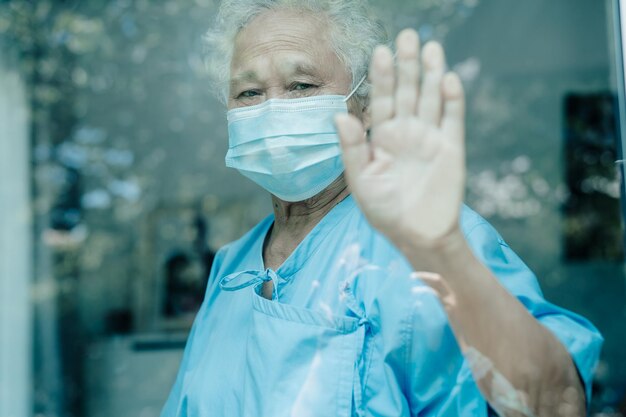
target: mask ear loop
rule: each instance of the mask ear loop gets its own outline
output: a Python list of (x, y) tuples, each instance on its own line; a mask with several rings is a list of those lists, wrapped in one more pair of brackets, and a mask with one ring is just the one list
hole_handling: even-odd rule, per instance
[[(344, 100), (344, 102), (347, 102), (361, 86), (367, 77), (367, 72), (360, 80), (351, 92), (348, 94)], [(365, 138), (369, 143), (369, 128), (364, 134)]]
[[(357, 84), (346, 97), (343, 101), (348, 101), (356, 92), (360, 87), (366, 79), (368, 74), (366, 72)], [(397, 51), (393, 53), (393, 59), (395, 63), (395, 61), (397, 57)]]
[(367, 77), (367, 74), (365, 74), (360, 80), (350, 93), (348, 94), (344, 100), (344, 102), (346, 102), (353, 96), (363, 83)]

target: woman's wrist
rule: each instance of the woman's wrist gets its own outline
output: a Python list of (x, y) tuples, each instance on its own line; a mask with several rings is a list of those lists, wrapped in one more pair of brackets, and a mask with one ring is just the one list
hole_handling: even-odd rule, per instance
[(390, 237), (391, 240), (406, 257), (416, 270), (423, 270), (443, 274), (449, 269), (454, 269), (455, 265), (463, 266), (473, 254), (466, 240), (460, 227), (456, 224), (451, 230), (444, 235), (436, 239), (425, 240), (407, 229), (401, 235)]

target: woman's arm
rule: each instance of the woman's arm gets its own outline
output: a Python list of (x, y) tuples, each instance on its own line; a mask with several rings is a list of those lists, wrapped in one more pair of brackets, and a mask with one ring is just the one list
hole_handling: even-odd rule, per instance
[(473, 370), (474, 377), (490, 405), (503, 416), (584, 416), (584, 393), (573, 362), (563, 345), (525, 309), (521, 303), (501, 286), (490, 270), (474, 256), (459, 228), (459, 220), (465, 180), (464, 121), (465, 102), (461, 83), (456, 73), (445, 74), (445, 58), (441, 46), (431, 42), (421, 52), (417, 32), (405, 29), (396, 40), (398, 58), (395, 66), (391, 50), (379, 46), (374, 53), (370, 69), (372, 91), (370, 104), (371, 134), (369, 142), (365, 136), (366, 126), (354, 116), (342, 115), (337, 117), (348, 183), (358, 203), (371, 224), (387, 236), (406, 256), (421, 278), (437, 292), (445, 307), (456, 338)]
[(490, 270), (476, 258), (459, 230), (455, 230), (436, 249), (428, 251), (406, 244), (403, 249), (406, 256), (416, 270), (417, 276), (435, 290), (443, 304), (455, 336), (471, 368), (476, 382), (488, 403), (500, 416), (585, 416), (585, 395), (578, 373), (571, 357), (565, 348), (547, 328), (539, 323), (519, 301), (504, 288)]

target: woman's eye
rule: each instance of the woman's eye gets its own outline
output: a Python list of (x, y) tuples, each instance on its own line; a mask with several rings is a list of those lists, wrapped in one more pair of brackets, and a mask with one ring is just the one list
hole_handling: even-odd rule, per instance
[(314, 88), (316, 86), (311, 84), (305, 83), (294, 83), (291, 88), (291, 89), (295, 91), (299, 91), (306, 90), (310, 88)]
[(257, 90), (247, 90), (242, 92), (236, 97), (239, 98), (248, 98), (256, 96), (260, 94)]

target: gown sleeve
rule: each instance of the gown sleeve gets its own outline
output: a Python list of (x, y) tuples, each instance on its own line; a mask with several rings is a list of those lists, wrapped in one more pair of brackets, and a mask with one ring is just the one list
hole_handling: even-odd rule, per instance
[[(465, 207), (463, 229), (475, 256), (493, 272), (503, 286), (520, 301), (539, 322), (551, 331), (567, 350), (575, 363), (586, 393), (587, 408), (590, 402), (593, 373), (598, 361), (603, 340), (598, 330), (584, 317), (552, 304), (545, 300), (536, 278), (532, 272), (504, 241), (495, 229), (477, 214)], [(435, 375), (442, 375), (439, 380), (443, 393), (436, 396), (428, 397), (429, 402), (427, 407), (431, 407), (437, 416), (458, 415), (495, 415), (482, 398), (471, 376), (471, 371), (465, 359), (454, 360), (458, 349), (455, 341), (451, 341), (452, 333), (444, 332), (445, 339), (441, 346), (451, 342), (454, 346), (432, 352), (416, 351), (417, 347), (412, 347), (412, 355), (408, 367), (423, 366), (429, 363), (451, 364), (443, 374), (444, 366)], [(424, 391), (420, 379), (421, 372), (417, 369), (411, 369), (411, 402), (417, 404)], [(413, 337), (423, 337), (416, 326)]]
[(493, 271), (505, 288), (519, 299), (522, 303), (539, 322), (551, 331), (567, 350), (572, 357), (584, 386), (588, 407), (590, 402), (593, 373), (598, 362), (603, 339), (599, 331), (586, 318), (548, 302), (544, 299), (536, 278), (532, 272), (498, 234), (493, 227), (483, 220), (476, 226), (468, 237), (476, 256)]

